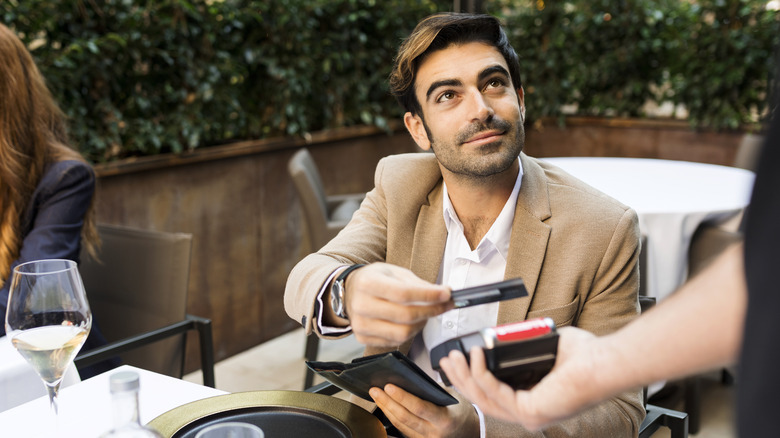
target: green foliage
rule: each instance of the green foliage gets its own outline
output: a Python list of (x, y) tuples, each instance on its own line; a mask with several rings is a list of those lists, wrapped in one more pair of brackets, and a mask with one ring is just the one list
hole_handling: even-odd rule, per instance
[(699, 18), (683, 22), (684, 28), (671, 21), (665, 30), (673, 35), (664, 39), (680, 41), (686, 57), (676, 57), (668, 64), (671, 84), (670, 97), (675, 103), (684, 104), (688, 110), (691, 122), (701, 126), (736, 129), (745, 124), (756, 121), (756, 116), (767, 113), (767, 95), (771, 84), (776, 83), (777, 65), (776, 50), (780, 49), (780, 12), (765, 10), (765, 0), (699, 0), (694, 4), (683, 3), (688, 9), (681, 16)]
[(511, 40), (520, 57), (526, 90), (526, 102), (531, 117), (563, 116), (565, 108), (574, 108), (574, 114), (589, 115), (645, 116), (643, 107), (649, 102), (659, 104), (667, 102), (686, 108), (691, 125), (699, 128), (736, 129), (755, 123), (768, 114), (766, 98), (775, 66), (773, 51), (780, 43), (780, 13), (766, 9), (766, 0), (581, 0), (555, 1), (531, 0), (505, 0), (491, 3), (497, 14), (502, 16)]
[(92, 161), (101, 162), (125, 157), (187, 150), (201, 146), (237, 140), (287, 134), (294, 135), (345, 125), (371, 124), (386, 128), (388, 117), (399, 117), (400, 108), (387, 91), (386, 77), (399, 42), (423, 16), (451, 7), (451, 1), (431, 0), (80, 0), (62, 2), (54, 0), (11, 0), (0, 3), (0, 19), (15, 30), (29, 46), (55, 96), (71, 120), (71, 137)]
[[(399, 43), (424, 15), (452, 8), (452, 0), (7, 0), (0, 3), (0, 20), (14, 29), (29, 46), (56, 97), (71, 120), (71, 137), (94, 163), (132, 156), (182, 151), (225, 142), (281, 135), (302, 135), (322, 129), (359, 124), (388, 125), (388, 119), (400, 117), (400, 109), (387, 90), (387, 75)], [(521, 59), (528, 113), (532, 117), (561, 116), (568, 107), (576, 108), (576, 114), (642, 116), (646, 102), (669, 102), (686, 107), (693, 126), (722, 129), (742, 127), (765, 115), (772, 50), (779, 40), (778, 12), (764, 10), (765, 0), (494, 0), (484, 3), (488, 11), (501, 16)]]

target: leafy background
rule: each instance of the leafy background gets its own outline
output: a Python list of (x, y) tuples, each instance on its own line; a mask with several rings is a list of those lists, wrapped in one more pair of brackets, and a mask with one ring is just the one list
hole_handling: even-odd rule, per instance
[(534, 0), (530, 1), (505, 1), (501, 7), (514, 46), (521, 58), (526, 76), (529, 111), (532, 107), (535, 116), (562, 116), (568, 113), (583, 115), (645, 117), (664, 105), (671, 106), (670, 116), (687, 118), (695, 128), (740, 129), (760, 122), (768, 116), (767, 97), (772, 87), (776, 66), (776, 50), (780, 44), (780, 14), (767, 6), (767, 0), (602, 0), (550, 1)]
[[(71, 120), (71, 137), (92, 162), (104, 162), (135, 156), (184, 151), (234, 141), (306, 133), (362, 123), (387, 129), (389, 120), (401, 116), (398, 106), (388, 93), (386, 79), (398, 44), (421, 18), (436, 11), (451, 10), (453, 1), (436, 0), (75, 0), (6, 0), (0, 4), (0, 20), (14, 29), (28, 45), (59, 102)], [(644, 117), (653, 106), (672, 105), (672, 116), (688, 118), (694, 128), (741, 129), (757, 124), (770, 113), (766, 97), (772, 88), (773, 52), (780, 40), (780, 15), (761, 0), (484, 0), (485, 11), (500, 16), (521, 59), (529, 115), (535, 118), (573, 114)]]

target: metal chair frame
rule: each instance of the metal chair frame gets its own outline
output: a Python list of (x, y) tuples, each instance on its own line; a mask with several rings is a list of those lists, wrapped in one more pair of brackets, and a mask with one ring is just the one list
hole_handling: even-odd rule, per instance
[(199, 343), (201, 354), (201, 365), (204, 385), (215, 388), (214, 358), (212, 328), (212, 323), (210, 319), (187, 314), (186, 319), (161, 328), (113, 342), (90, 350), (78, 355), (74, 362), (77, 368), (88, 366), (114, 357), (143, 346), (177, 335), (193, 330), (197, 331), (199, 338)]

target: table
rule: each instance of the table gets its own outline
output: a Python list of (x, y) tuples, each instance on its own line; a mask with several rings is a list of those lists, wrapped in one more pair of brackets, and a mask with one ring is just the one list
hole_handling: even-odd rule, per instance
[(646, 294), (661, 300), (676, 290), (686, 280), (688, 250), (692, 236), (698, 226), (704, 222), (721, 222), (738, 215), (749, 202), (755, 174), (747, 170), (731, 167), (700, 163), (655, 159), (598, 157), (563, 157), (542, 159), (558, 167), (634, 209), (638, 213), (640, 230), (646, 237), (647, 272), (640, 273), (645, 276), (647, 288)]
[(50, 433), (52, 423), (47, 420), (52, 416), (48, 403), (48, 397), (40, 398), (0, 413), (0, 430), (3, 437), (49, 437), (53, 436), (91, 438), (97, 437), (112, 428), (111, 396), (109, 390), (109, 378), (114, 372), (135, 371), (140, 375), (140, 390), (139, 395), (140, 419), (143, 424), (147, 423), (164, 412), (187, 403), (209, 397), (226, 394), (226, 392), (126, 365), (62, 389), (60, 393), (59, 433), (55, 435)]
[[(0, 339), (0, 412), (4, 411), (47, 394), (43, 382), (36, 372), (11, 344), (10, 338), (3, 335)], [(67, 387), (81, 381), (75, 366), (71, 366), (66, 372), (60, 388)]]

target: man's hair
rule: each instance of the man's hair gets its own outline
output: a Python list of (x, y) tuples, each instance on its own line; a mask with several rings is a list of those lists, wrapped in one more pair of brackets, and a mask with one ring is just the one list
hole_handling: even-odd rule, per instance
[(499, 51), (506, 61), (514, 88), (521, 88), (519, 60), (497, 18), (489, 15), (478, 15), (462, 13), (440, 13), (425, 18), (418, 24), (408, 38), (401, 44), (389, 79), (391, 91), (403, 108), (413, 114), (421, 113), (421, 106), (415, 95), (415, 80), (419, 66), (426, 57), (434, 52), (445, 49), (450, 46), (476, 42), (480, 42), (493, 46)]

